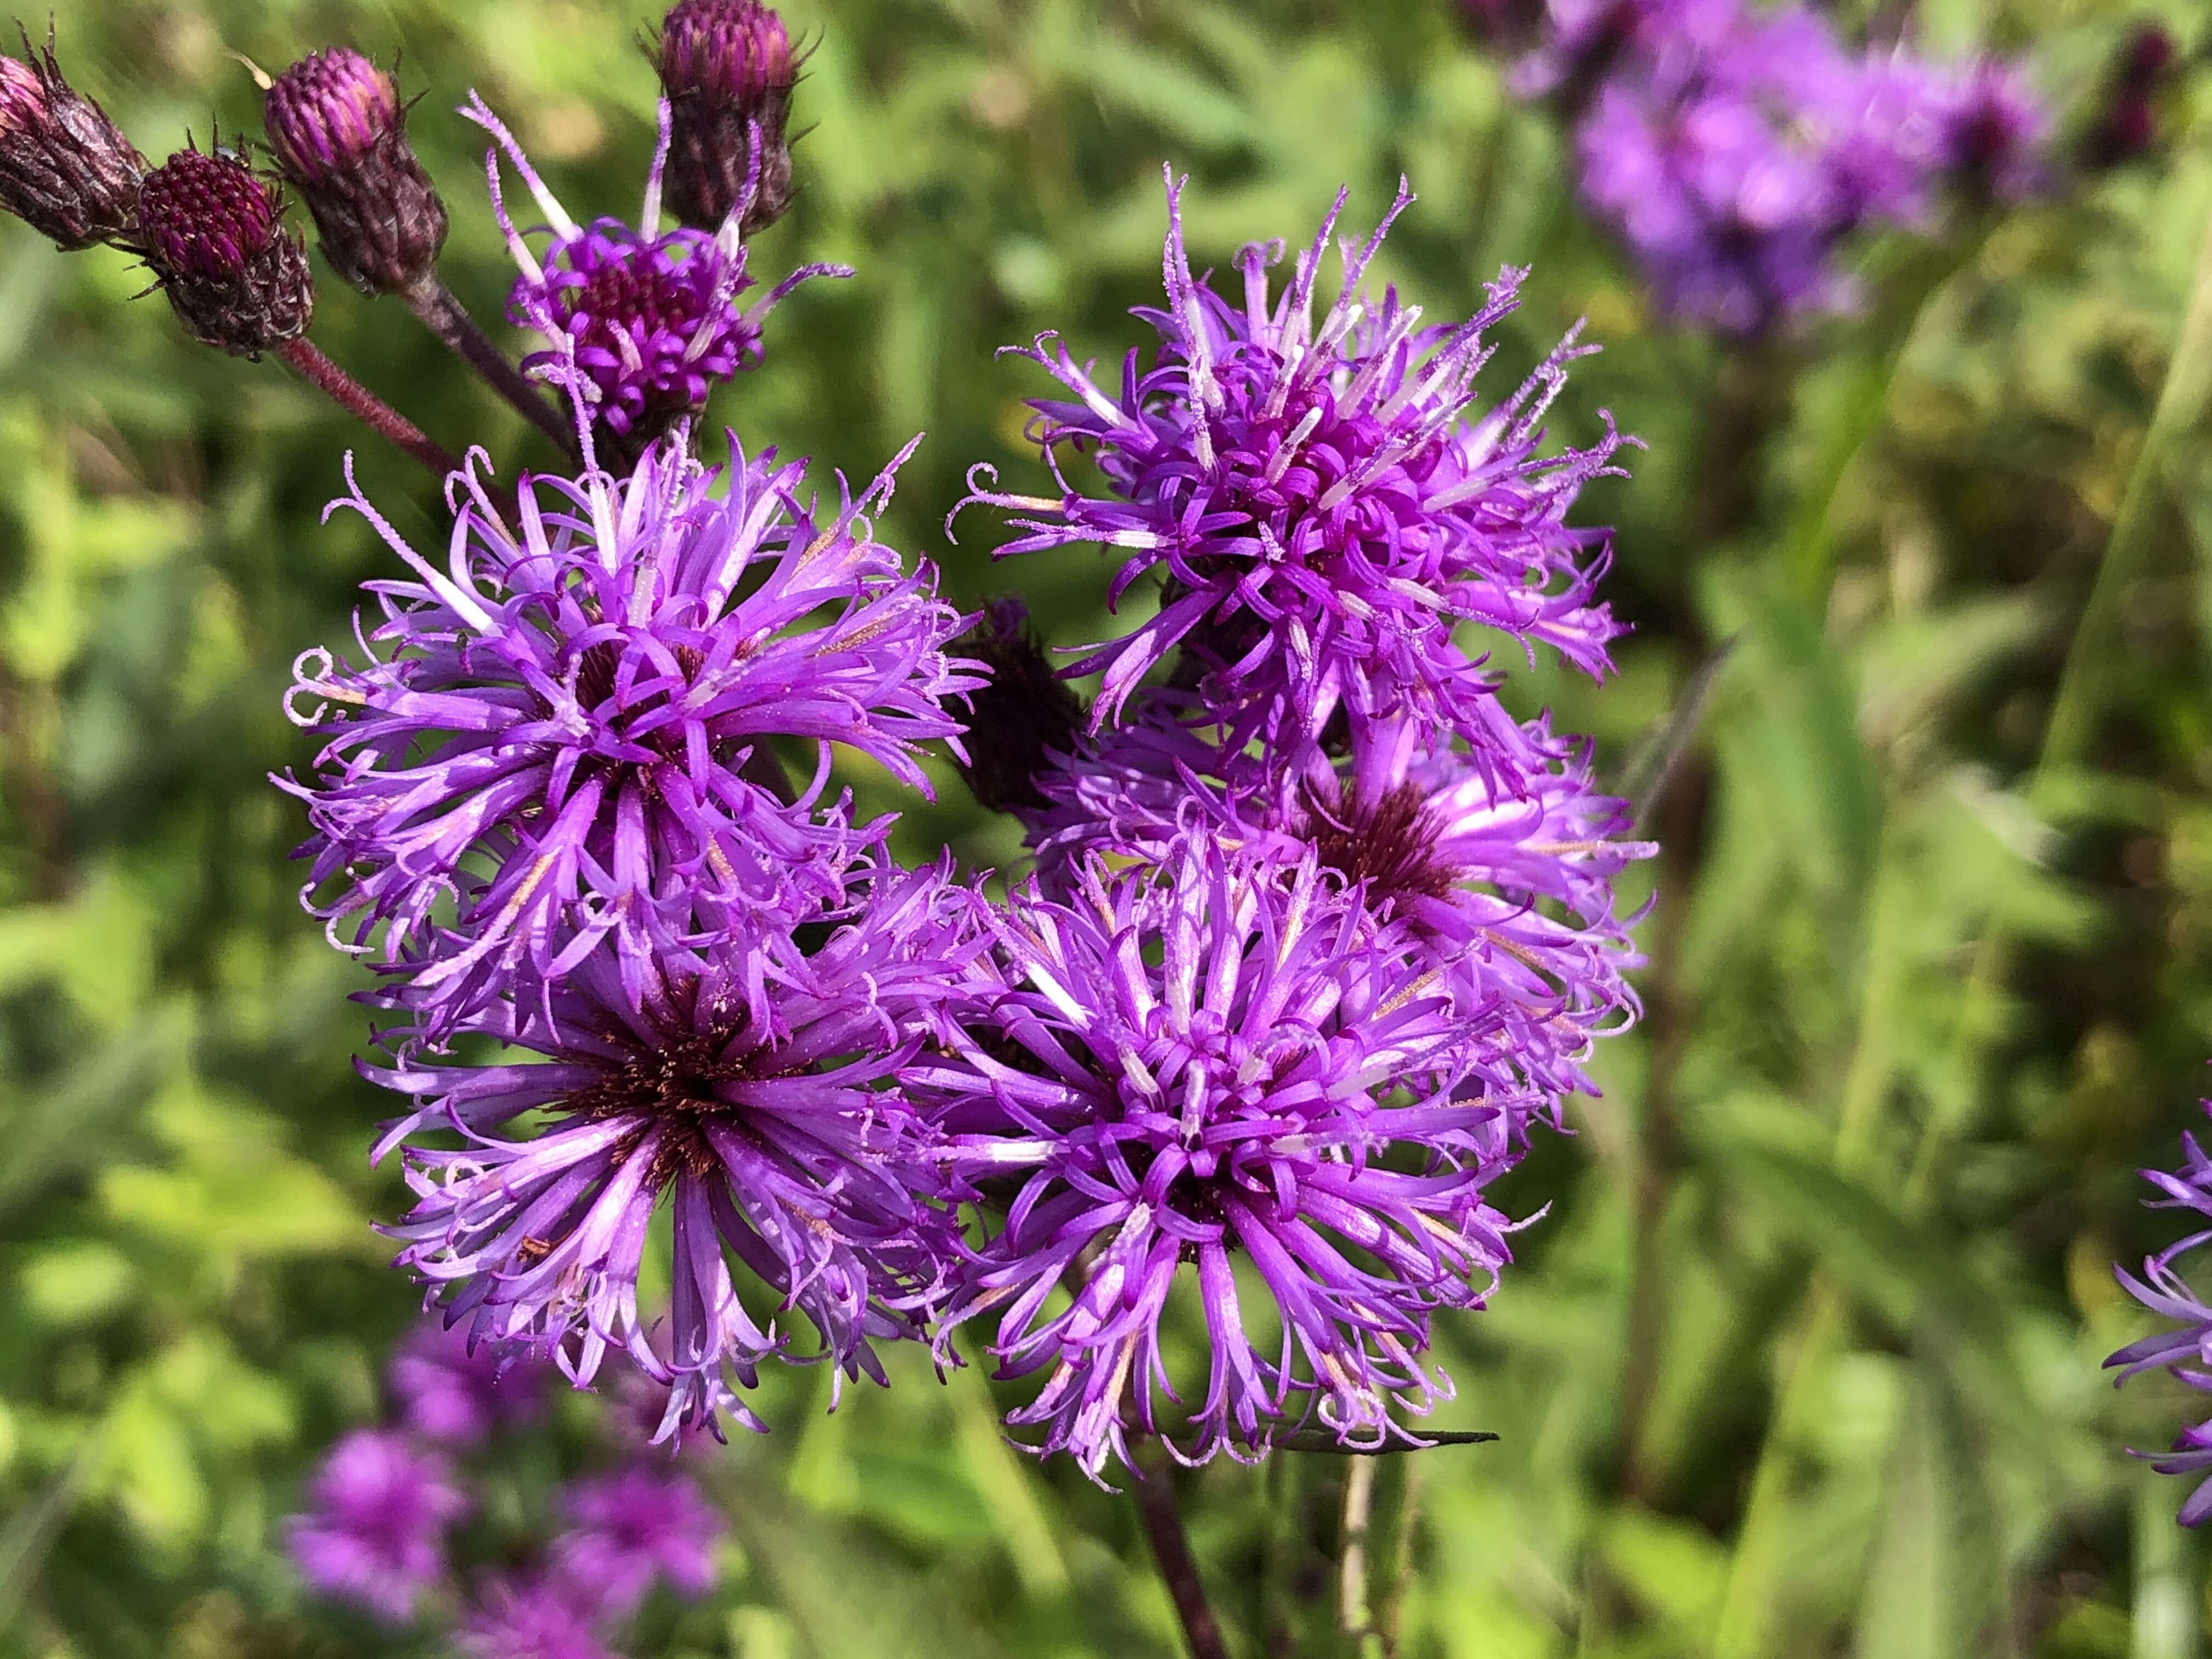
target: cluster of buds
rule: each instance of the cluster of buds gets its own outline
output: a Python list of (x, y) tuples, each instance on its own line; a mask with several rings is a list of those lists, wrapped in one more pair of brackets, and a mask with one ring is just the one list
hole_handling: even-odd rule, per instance
[(783, 216), (793, 195), (787, 124), (798, 60), (782, 20), (757, 0), (680, 0), (665, 15), (653, 51), (665, 89), (663, 140), (646, 216), (657, 221), (663, 201), (691, 228), (663, 238), (652, 222), (611, 243), (596, 225), (587, 247), (556, 247), (549, 273), (526, 256), (525, 284), (545, 303), (515, 307), (556, 348), (518, 367), (481, 332), (436, 276), (449, 222), (446, 206), (407, 138), (407, 110), (391, 73), (349, 47), (314, 51), (263, 85), (268, 171), (241, 145), (187, 146), (152, 172), (113, 121), (64, 82), (48, 45), (0, 61), (0, 204), (66, 250), (108, 244), (139, 255), (193, 339), (249, 359), (274, 349), (353, 413), (441, 471), (452, 458), (304, 341), (316, 298), (303, 238), (284, 224), (283, 186), (305, 202), (330, 268), (363, 293), (398, 296), (501, 395), (573, 454), (577, 434), (532, 379), (586, 400), (590, 423), (620, 455), (703, 404), (706, 387), (758, 355), (757, 320), (783, 289), (741, 313), (733, 301), (745, 286), (741, 240)]

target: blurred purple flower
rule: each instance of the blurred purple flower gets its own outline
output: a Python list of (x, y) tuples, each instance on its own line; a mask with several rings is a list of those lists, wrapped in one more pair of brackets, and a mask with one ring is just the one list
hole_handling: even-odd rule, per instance
[(769, 311), (802, 282), (815, 276), (850, 276), (848, 267), (819, 263), (799, 267), (748, 307), (739, 308), (737, 296), (752, 286), (740, 230), (758, 192), (761, 157), (757, 131), (750, 177), (719, 228), (660, 230), (663, 176), (671, 143), (671, 108), (665, 97), (659, 102), (658, 137), (637, 225), (606, 216), (580, 226), (552, 195), (508, 131), (480, 98), (473, 97), (460, 112), (489, 133), (516, 169), (545, 221), (551, 240), (543, 258), (533, 252), (506, 210), (495, 151), (486, 159), (493, 209), (520, 275), (507, 303), (510, 319), (544, 336), (547, 348), (525, 359), (525, 368), (566, 392), (589, 427), (611, 441), (617, 459), (633, 459), (651, 441), (703, 410), (711, 386), (761, 358), (761, 325)]
[[(998, 930), (1011, 989), (981, 1002), (950, 1057), (916, 1065), (910, 1086), (936, 1104), (959, 1171), (974, 1182), (1009, 1181), (1004, 1225), (975, 1252), (945, 1326), (993, 1314), (1001, 1377), (1045, 1373), (1042, 1391), (1008, 1420), (1043, 1429), (1036, 1452), (1068, 1451), (1095, 1480), (1112, 1456), (1127, 1464), (1129, 1431), (1181, 1432), (1185, 1413), (1166, 1369), (1159, 1321), (1184, 1266), (1194, 1268), (1210, 1348), (1206, 1393), (1187, 1413), (1191, 1443), (1170, 1446), (1185, 1461), (1261, 1455), (1279, 1419), (1315, 1417), (1347, 1444), (1371, 1447), (1407, 1431), (1389, 1417), (1393, 1404), (1419, 1413), (1449, 1387), (1420, 1363), (1433, 1308), (1480, 1306), (1507, 1254), (1508, 1221), (1484, 1200), (1483, 1186), (1510, 1163), (1505, 1101), (1458, 1097), (1467, 1026), (1399, 926), (1377, 923), (1311, 856), (1288, 869), (1196, 836), (1153, 866), (1086, 865), (1067, 904), (1017, 890)], [(1244, 1255), (1280, 1319), (1281, 1350), (1271, 1361), (1246, 1336), (1232, 1255)], [(1073, 1300), (1050, 1307), (1065, 1281)]]
[(470, 1659), (620, 1659), (600, 1641), (597, 1628), (601, 1616), (593, 1588), (562, 1573), (536, 1576), (501, 1576), (490, 1579), (456, 1632), (455, 1647)]
[[(763, 1282), (817, 1328), (823, 1358), (848, 1376), (884, 1378), (872, 1341), (919, 1334), (921, 1316), (940, 1297), (954, 1223), (933, 1200), (944, 1185), (901, 1080), (916, 1053), (942, 1035), (942, 1004), (957, 994), (984, 947), (978, 896), (937, 868), (855, 870), (840, 902), (734, 922), (697, 949), (669, 947), (637, 960), (589, 951), (540, 994), (498, 1000), (461, 1028), (542, 1057), (540, 1061), (471, 1066), (428, 1061), (407, 1028), (386, 1034), (395, 1058), (362, 1068), (374, 1081), (416, 1098), (416, 1110), (386, 1127), (377, 1155), (403, 1143), (416, 1206), (388, 1232), (404, 1243), (398, 1261), (436, 1290), (448, 1322), (467, 1322), (471, 1339), (550, 1352), (576, 1386), (589, 1385), (612, 1346), (669, 1392), (658, 1439), (729, 1416), (760, 1426), (731, 1386), (752, 1387), (761, 1358), (789, 1356), (787, 1338), (757, 1326), (739, 1300), (733, 1266)], [(637, 1281), (649, 1226), (664, 1196), (673, 1218), (672, 1288), (665, 1329), (647, 1329), (638, 1313)], [(549, 1115), (536, 1133), (514, 1135), (516, 1119)], [(461, 1138), (454, 1149), (421, 1144), (441, 1130)]]
[[(2118, 1383), (2148, 1370), (2160, 1369), (2190, 1387), (2212, 1393), (2212, 1310), (2174, 1267), (2179, 1259), (2212, 1239), (2212, 1224), (2204, 1225), (2146, 1260), (2141, 1279), (2116, 1266), (2115, 1276), (2133, 1297), (2171, 1325), (2114, 1352), (2105, 1362), (2106, 1368), (2119, 1368)], [(2141, 1174), (2166, 1196), (2149, 1201), (2151, 1207), (2187, 1209), (2212, 1223), (2212, 1162), (2193, 1134), (2184, 1134), (2184, 1167), (2178, 1173), (2148, 1169)], [(2212, 1419), (2183, 1429), (2169, 1454), (2134, 1453), (2149, 1460), (2159, 1473), (2196, 1475), (2212, 1471)], [(2182, 1504), (2179, 1518), (2184, 1526), (2196, 1527), (2212, 1516), (2212, 1479), (2206, 1479)]]
[(1838, 255), (1847, 235), (1865, 225), (1925, 226), (1934, 189), (1948, 174), (1982, 196), (2014, 201), (2043, 187), (2044, 115), (2014, 70), (1984, 59), (1948, 70), (1898, 52), (1850, 55), (1826, 17), (1796, 6), (1761, 12), (1737, 0), (1553, 0), (1550, 37), (1521, 63), (1515, 81), (1522, 94), (1558, 95), (1575, 116), (1584, 198), (1620, 233), (1650, 281), (1661, 311), (1747, 337), (1855, 302)]
[(497, 1427), (529, 1422), (543, 1413), (543, 1364), (533, 1356), (501, 1352), (495, 1345), (478, 1345), (472, 1352), (464, 1334), (427, 1320), (418, 1324), (394, 1354), (390, 1369), (391, 1387), (406, 1427), (430, 1440), (465, 1446), (476, 1443)]
[[(1426, 720), (1460, 724), (1491, 688), (1452, 642), (1454, 627), (1472, 620), (1529, 644), (1548, 643), (1579, 668), (1601, 674), (1616, 626), (1590, 592), (1608, 556), (1607, 531), (1565, 524), (1582, 484), (1609, 472), (1620, 441), (1609, 423), (1595, 447), (1540, 456), (1542, 418), (1580, 347), (1564, 343), (1506, 402), (1474, 414), (1474, 380), (1492, 350), (1484, 333), (1516, 307), (1521, 271), (1504, 270), (1475, 318), (1427, 328), (1392, 289), (1365, 296), (1360, 286), (1390, 224), (1413, 198), (1403, 186), (1383, 222), (1358, 246), (1344, 242), (1342, 291), (1316, 319), (1316, 289), (1345, 192), (1271, 304), (1267, 272), (1282, 245), (1249, 246), (1238, 254), (1243, 303), (1232, 304), (1194, 277), (1184, 246), (1180, 183), (1169, 177), (1164, 309), (1139, 310), (1162, 341), (1147, 368), (1133, 349), (1115, 385), (1103, 387), (1054, 335), (1042, 336), (1026, 355), (1073, 394), (1073, 401), (1037, 400), (1032, 430), (1061, 490), (1056, 498), (1003, 494), (981, 467), (968, 500), (1015, 510), (1004, 556), (1087, 543), (1128, 551), (1109, 592), (1114, 605), (1147, 572), (1165, 579), (1158, 616), (1071, 664), (1068, 674), (1103, 671), (1092, 726), (1117, 720), (1144, 676), (1181, 647), (1203, 691), (1273, 748), (1296, 752), (1342, 704), (1355, 725), (1401, 708)], [(1104, 500), (1079, 495), (1060, 471), (1062, 451), (1095, 459), (1110, 489)]]
[(471, 1507), (466, 1498), (449, 1482), (449, 1467), (441, 1456), (417, 1450), (398, 1431), (362, 1430), (347, 1434), (332, 1447), (310, 1485), (308, 1510), (288, 1521), (288, 1545), (294, 1562), (311, 1586), (327, 1596), (356, 1603), (396, 1624), (411, 1618), (418, 1595), (439, 1579), (445, 1570), (444, 1536), (448, 1527)]
[(721, 1522), (691, 1479), (633, 1464), (613, 1474), (577, 1481), (562, 1493), (562, 1508), (568, 1526), (551, 1547), (554, 1576), (587, 1589), (606, 1617), (620, 1618), (633, 1613), (656, 1581), (665, 1582), (677, 1594), (693, 1600), (711, 1590), (715, 1578), (714, 1552), (721, 1533)]
[[(459, 475), (450, 566), (443, 571), (408, 545), (357, 492), (346, 497), (411, 568), (414, 579), (370, 581), (382, 617), (363, 633), (357, 669), (319, 648), (301, 656), (289, 713), (325, 740), (312, 781), (279, 781), (307, 804), (313, 877), (302, 899), (338, 943), (411, 980), (421, 1034), (432, 1040), (522, 976), (556, 980), (610, 936), (626, 959), (727, 917), (838, 896), (838, 869), (877, 832), (851, 824), (845, 800), (823, 803), (831, 745), (846, 744), (927, 794), (917, 747), (960, 730), (944, 702), (981, 682), (944, 651), (962, 618), (934, 596), (934, 570), (902, 574), (900, 555), (876, 540), (864, 513), (888, 499), (897, 459), (855, 501), (843, 487), (834, 518), (795, 496), (804, 465), (743, 455), (732, 439), (730, 465), (711, 469), (659, 447), (626, 479), (526, 477), (520, 496), (520, 538), (507, 530), (476, 472)], [(809, 743), (817, 756), (813, 775), (787, 806), (771, 739)], [(449, 928), (433, 919), (448, 897), (457, 910)]]

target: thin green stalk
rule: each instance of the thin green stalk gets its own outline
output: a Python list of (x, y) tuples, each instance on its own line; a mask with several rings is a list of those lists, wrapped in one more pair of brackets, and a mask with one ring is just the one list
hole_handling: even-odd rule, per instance
[(2184, 319), (2152, 416), (2136, 457), (2088, 598), (2060, 676), (2033, 783), (2045, 794), (2055, 775), (2087, 758), (2107, 695), (2107, 653), (2123, 596), (2137, 576), (2152, 545), (2151, 534), (2166, 451), (2173, 436), (2194, 425), (2212, 388), (2212, 216), (2208, 216)]
[[(2105, 653), (2123, 596), (2149, 551), (2154, 505), (2166, 448), (2174, 436), (2196, 424), (2212, 387), (2212, 213), (2208, 215), (2181, 329), (2148, 426), (2136, 453), (2091, 591), (2063, 666), (2029, 791), (2032, 802), (2047, 803), (2057, 779), (2087, 757), (2106, 695)], [(1967, 1074), (1974, 1056), (1996, 1030), (2012, 948), (2006, 916), (1991, 915), (1972, 959), (1950, 1048), (1950, 1089), (1933, 1103), (1921, 1129), (1906, 1186), (1907, 1212), (1920, 1212), (1933, 1200), (1936, 1173), (1971, 1109), (1976, 1092)]]
[[(1773, 1610), (1771, 1589), (1781, 1547), (1781, 1524), (1792, 1466), (1811, 1419), (1827, 1363), (1845, 1333), (1846, 1301), (1839, 1286), (1826, 1270), (1815, 1270), (1798, 1330), (1778, 1382), (1777, 1396), (1748, 1493), (1713, 1638), (1714, 1659), (1755, 1659), (1768, 1650), (1767, 1629)], [(1893, 814), (1886, 811), (1884, 838), (1877, 851), (1863, 922), (1858, 1018), (1841, 1093), (1832, 1158), (1838, 1170), (1862, 1170), (1873, 1156), (1884, 1102), (1894, 1072), (1889, 1036), (1904, 990), (1900, 935), (1906, 919), (1886, 826)]]

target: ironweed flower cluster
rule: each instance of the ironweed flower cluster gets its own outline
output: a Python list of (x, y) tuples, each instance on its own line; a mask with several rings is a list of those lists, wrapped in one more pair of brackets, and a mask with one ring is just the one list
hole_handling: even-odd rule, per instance
[[(2178, 1264), (2212, 1239), (2212, 1161), (2194, 1134), (2184, 1134), (2184, 1165), (2177, 1171), (2147, 1170), (2141, 1173), (2163, 1196), (2148, 1201), (2153, 1207), (2184, 1209), (2206, 1219), (2203, 1225), (2146, 1260), (2140, 1277), (2116, 1267), (2116, 1277), (2130, 1296), (2167, 1324), (2165, 1328), (2115, 1352), (2105, 1364), (2119, 1370), (2118, 1383), (2148, 1370), (2159, 1370), (2191, 1388), (2212, 1393), (2212, 1308), (2183, 1275)], [(2195, 1528), (2212, 1517), (2212, 1414), (2205, 1420), (2183, 1429), (2168, 1453), (2141, 1453), (2158, 1473), (2206, 1476), (2180, 1507), (2180, 1523)]]
[[(1164, 307), (1139, 313), (1160, 337), (1104, 384), (1048, 335), (1025, 354), (1073, 396), (1037, 400), (1032, 430), (1060, 493), (1019, 495), (979, 471), (970, 500), (1012, 514), (1007, 556), (1087, 542), (1127, 552), (1108, 601), (1154, 574), (1158, 611), (1126, 635), (1080, 651), (1068, 672), (1102, 675), (1091, 709), (1035, 696), (976, 700), (969, 770), (1024, 823), (1039, 867), (994, 919), (1002, 985), (915, 1083), (951, 1138), (951, 1167), (1006, 1213), (969, 1255), (947, 1324), (988, 1317), (1001, 1376), (1044, 1378), (1012, 1419), (1099, 1478), (1137, 1433), (1158, 1434), (1178, 1458), (1258, 1457), (1289, 1425), (1318, 1429), (1352, 1448), (1419, 1443), (1393, 1412), (1424, 1412), (1449, 1385), (1425, 1358), (1435, 1310), (1481, 1306), (1508, 1260), (1512, 1221), (1487, 1193), (1577, 1089), (1591, 1042), (1636, 1017), (1621, 972), (1636, 961), (1613, 905), (1612, 878), (1648, 848), (1624, 840), (1626, 811), (1592, 787), (1586, 746), (1505, 713), (1478, 641), (1500, 638), (1601, 675), (1616, 626), (1593, 592), (1608, 556), (1606, 532), (1567, 523), (1583, 484), (1619, 471), (1610, 421), (1592, 448), (1547, 450), (1541, 421), (1581, 349), (1571, 337), (1498, 403), (1484, 404), (1475, 386), (1524, 273), (1505, 270), (1472, 319), (1431, 325), (1393, 289), (1362, 289), (1406, 190), (1372, 234), (1343, 242), (1340, 291), (1324, 306), (1319, 290), (1343, 195), (1272, 295), (1279, 244), (1244, 249), (1236, 301), (1193, 274), (1173, 176), (1169, 177)], [(1209, 1361), (1203, 1381), (1173, 1376), (1162, 1333), (1186, 1268), (1195, 1281)], [(986, 643), (1019, 685), (1042, 672), (1013, 613), (998, 614)], [(1106, 494), (1079, 493), (1060, 462), (1078, 453), (1096, 462)], [(1258, 1300), (1274, 1351), (1255, 1348), (1244, 1309)]]
[(1773, 12), (1736, 0), (1550, 0), (1536, 46), (1520, 63), (1514, 81), (1522, 94), (1553, 98), (1573, 118), (1585, 199), (1627, 244), (1665, 313), (1738, 335), (1756, 335), (1808, 316), (1850, 307), (1856, 293), (1838, 258), (1853, 233), (1884, 226), (1927, 229), (1937, 191), (1947, 184), (1972, 198), (2012, 202), (2039, 191), (2048, 177), (2043, 108), (2013, 67), (1986, 58), (1938, 66), (1899, 50), (1851, 51), (1820, 12), (1792, 6)]
[(493, 1497), (497, 1431), (533, 1421), (542, 1406), (546, 1370), (533, 1360), (469, 1344), (436, 1323), (426, 1322), (404, 1340), (389, 1368), (391, 1411), (398, 1425), (356, 1431), (336, 1443), (308, 1483), (308, 1508), (287, 1522), (291, 1555), (303, 1578), (319, 1597), (356, 1607), (389, 1626), (405, 1626), (434, 1607), (453, 1626), (457, 1650), (483, 1659), (616, 1659), (604, 1642), (636, 1613), (657, 1585), (688, 1601), (708, 1595), (716, 1581), (720, 1522), (689, 1476), (638, 1461), (635, 1445), (599, 1448), (614, 1460), (600, 1472), (580, 1474), (556, 1491), (549, 1512), (525, 1522), (536, 1531), (498, 1541), (496, 1569), (472, 1571), (465, 1564), (482, 1541), (458, 1535), (468, 1523), (514, 1511), (512, 1498)]
[[(411, 543), (346, 473), (343, 495), (397, 562), (364, 587), (350, 641), (301, 654), (287, 708), (314, 751), (276, 783), (305, 808), (303, 904), (373, 975), (364, 1079), (398, 1098), (372, 1154), (400, 1165), (412, 1205), (383, 1226), (436, 1320), (393, 1360), (397, 1423), (340, 1441), (292, 1528), (295, 1559), (318, 1589), (403, 1621), (429, 1595), (459, 1602), (449, 1539), (482, 1505), (455, 1468), (487, 1434), (532, 1418), (546, 1379), (614, 1388), (671, 1448), (762, 1422), (748, 1399), (768, 1366), (803, 1362), (886, 1383), (889, 1346), (980, 1347), (1026, 1390), (1008, 1421), (1103, 1482), (1152, 1436), (1184, 1460), (1261, 1456), (1295, 1430), (1365, 1450), (1423, 1443), (1402, 1421), (1450, 1392), (1429, 1356), (1436, 1313), (1483, 1306), (1535, 1200), (1493, 1194), (1586, 1074), (1591, 1043), (1636, 1018), (1614, 878), (1647, 850), (1593, 780), (1589, 744), (1507, 712), (1485, 652), (1502, 643), (1602, 677), (1618, 627), (1597, 594), (1610, 540), (1577, 512), (1630, 445), (1601, 414), (1578, 448), (1545, 427), (1583, 346), (1573, 335), (1493, 394), (1484, 374), (1527, 272), (1502, 270), (1471, 317), (1437, 323), (1372, 275), (1408, 189), (1328, 268), (1346, 191), (1275, 283), (1280, 243), (1244, 249), (1230, 295), (1194, 266), (1172, 173), (1155, 343), (1103, 378), (1048, 334), (1026, 353), (1057, 385), (1033, 426), (1053, 493), (1017, 494), (977, 471), (970, 503), (1011, 512), (1005, 556), (1094, 544), (1120, 550), (1110, 605), (1157, 584), (1158, 611), (1055, 670), (1013, 600), (966, 616), (876, 529), (911, 445), (858, 489), (730, 436), (710, 459), (701, 417), (715, 387), (760, 357), (776, 301), (826, 266), (801, 266), (754, 299), (752, 238), (793, 200), (788, 123), (799, 59), (780, 18), (754, 0), (680, 0), (652, 45), (665, 95), (637, 219), (572, 216), (480, 98), (459, 112), (489, 135), (489, 204), (517, 268), (507, 316), (538, 343), (518, 366), (471, 323), (436, 276), (448, 210), (411, 149), (393, 75), (347, 47), (311, 52), (265, 85), (272, 173), (236, 147), (182, 150), (149, 173), (52, 64), (0, 63), (0, 190), (58, 240), (128, 241), (196, 337), (243, 356), (269, 349), (438, 472), (443, 548)], [(695, 1595), (711, 1583), (713, 1527), (688, 1479), (629, 1466), (571, 1487), (551, 1546), (470, 1589), (454, 1638), (465, 1653), (594, 1653), (656, 1581)], [(563, 449), (559, 463), (500, 482), (480, 447), (455, 459), (307, 343), (315, 294), (284, 188), (307, 202), (324, 260), (365, 293), (399, 297)], [(837, 780), (851, 761), (925, 795), (934, 751), (1026, 830), (1036, 867), (1004, 884), (945, 855), (911, 868)], [(1176, 1324), (1203, 1336), (1203, 1371), (1176, 1374)], [(502, 192), (516, 176), (541, 222), (518, 226)], [(1086, 495), (1065, 460), (1082, 453), (1104, 483)]]

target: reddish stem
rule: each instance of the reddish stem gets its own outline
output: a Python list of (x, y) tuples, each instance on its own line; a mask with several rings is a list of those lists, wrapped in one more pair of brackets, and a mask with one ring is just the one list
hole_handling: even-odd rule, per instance
[(577, 435), (536, 384), (525, 376), (484, 333), (441, 279), (433, 273), (401, 295), (407, 305), (436, 337), (472, 367), (502, 398), (552, 439), (572, 460), (577, 458)]
[(1228, 1648), (1210, 1604), (1185, 1529), (1168, 1468), (1157, 1460), (1132, 1484), (1131, 1492), (1159, 1571), (1182, 1626), (1192, 1659), (1228, 1659)]
[(461, 468), (462, 462), (343, 370), (302, 336), (278, 345), (276, 354), (296, 372), (345, 410), (414, 459), (436, 472), (441, 478)]

